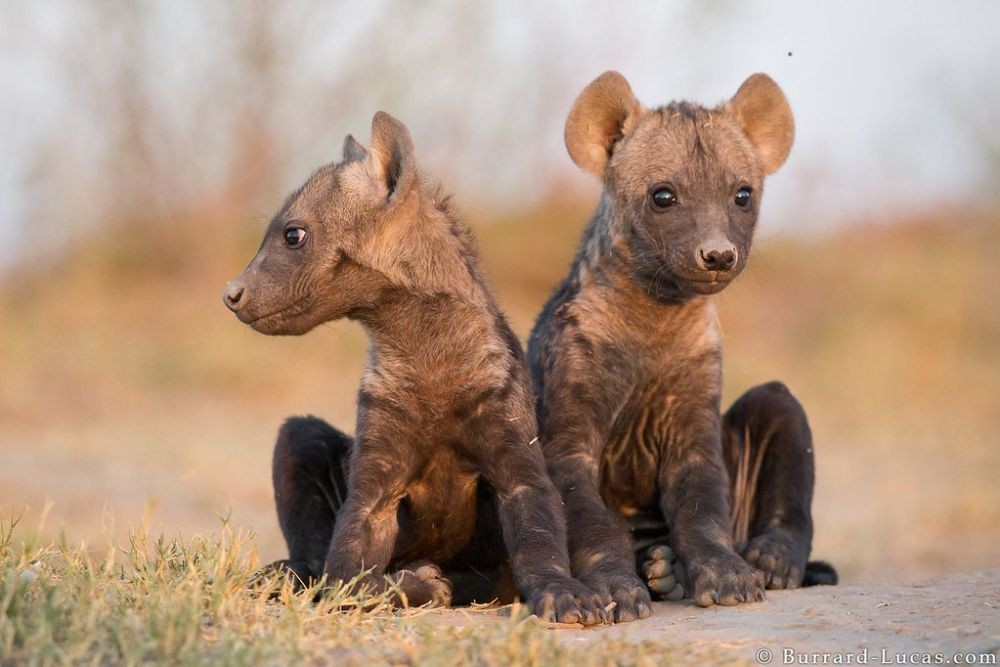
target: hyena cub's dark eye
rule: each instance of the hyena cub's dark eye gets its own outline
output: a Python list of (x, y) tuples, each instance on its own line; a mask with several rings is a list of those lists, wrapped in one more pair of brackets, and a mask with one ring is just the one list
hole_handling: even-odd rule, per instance
[(752, 199), (752, 189), (748, 187), (741, 187), (735, 195), (735, 202), (737, 206), (744, 209), (749, 207)]
[(664, 187), (660, 187), (652, 192), (651, 197), (654, 208), (661, 210), (667, 209), (677, 203), (677, 198), (675, 194), (670, 188)]
[(290, 227), (284, 231), (284, 239), (287, 246), (294, 248), (300, 247), (304, 242), (306, 237), (306, 233), (304, 229), (296, 227)]

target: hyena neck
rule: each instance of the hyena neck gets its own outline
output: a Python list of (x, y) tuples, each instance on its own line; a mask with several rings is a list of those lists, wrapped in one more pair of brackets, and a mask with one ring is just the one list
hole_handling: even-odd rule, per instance
[(641, 308), (661, 317), (675, 317), (677, 310), (687, 310), (705, 307), (712, 297), (693, 294), (666, 280), (651, 280), (639, 270), (639, 262), (627, 240), (628, 224), (625, 214), (616, 209), (608, 194), (604, 191), (597, 209), (586, 228), (574, 262), (573, 275), (584, 290), (588, 284), (616, 295), (618, 299), (628, 302), (630, 309)]
[(375, 347), (409, 354), (415, 350), (452, 345), (456, 339), (456, 328), (472, 329), (489, 328), (498, 313), (497, 307), (481, 275), (471, 232), (448, 210), (447, 201), (436, 191), (422, 192), (420, 212), (414, 219), (404, 222), (399, 234), (393, 240), (394, 251), (370, 269), (379, 273), (383, 286), (375, 300), (352, 313), (351, 318), (363, 324)]
[(614, 228), (617, 221), (613, 205), (607, 195), (602, 193), (597, 209), (588, 223), (581, 240), (574, 263), (575, 267), (594, 269), (599, 267), (616, 265), (621, 257), (620, 252), (616, 252), (616, 236)]
[(371, 310), (362, 321), (369, 339), (368, 367), (432, 390), (438, 390), (441, 379), (458, 373), (464, 378), (477, 377), (486, 382), (486, 373), (478, 372), (480, 366), (491, 359), (509, 358), (511, 348), (505, 341), (506, 323), (501, 316), (455, 295), (443, 293), (427, 294), (403, 291), (397, 294), (393, 303)]

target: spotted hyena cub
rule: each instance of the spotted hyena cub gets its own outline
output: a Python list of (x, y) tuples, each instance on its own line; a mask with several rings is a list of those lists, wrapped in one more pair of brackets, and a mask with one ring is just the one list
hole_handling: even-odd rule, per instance
[(374, 116), (370, 150), (348, 136), (342, 161), (318, 169), (272, 219), (257, 255), (225, 291), (225, 303), (245, 324), (268, 335), (299, 335), (331, 320), (347, 318), (360, 322), (370, 337), (370, 346), (358, 396), (356, 435), (352, 438), (315, 417), (290, 418), (280, 430), (274, 454), (273, 477), (278, 516), (291, 555), (278, 564), (307, 582), (326, 574), (330, 581), (347, 581), (368, 570), (362, 581), (379, 591), (397, 583), (401, 601), (413, 605), (504, 598), (506, 581), (541, 616), (560, 621), (590, 624), (605, 620), (598, 597), (570, 576), (564, 517), (558, 494), (546, 474), (538, 437), (530, 380), (522, 349), (482, 279), (471, 233), (457, 221), (439, 190), (425, 184), (417, 171), (410, 134), (402, 124), (383, 112)]
[[(836, 574), (818, 564), (807, 566), (813, 531), (810, 511), (814, 474), (811, 434), (801, 405), (782, 384), (774, 382), (751, 389), (724, 414), (720, 413), (721, 341), (712, 295), (724, 289), (745, 267), (758, 214), (764, 177), (778, 169), (788, 156), (794, 133), (792, 112), (780, 88), (763, 73), (749, 77), (731, 100), (712, 109), (682, 101), (649, 110), (640, 106), (623, 75), (608, 71), (588, 86), (578, 98), (567, 120), (565, 136), (570, 155), (580, 167), (603, 179), (599, 208), (587, 227), (569, 275), (555, 291), (540, 316), (529, 342), (529, 360), (537, 392), (541, 435), (549, 471), (564, 500), (569, 526), (569, 551), (574, 575), (615, 606), (615, 619), (622, 622), (650, 614), (648, 587), (674, 598), (688, 592), (700, 605), (729, 604), (763, 599), (765, 589), (831, 581)], [(643, 566), (647, 582), (637, 577), (635, 549)]]

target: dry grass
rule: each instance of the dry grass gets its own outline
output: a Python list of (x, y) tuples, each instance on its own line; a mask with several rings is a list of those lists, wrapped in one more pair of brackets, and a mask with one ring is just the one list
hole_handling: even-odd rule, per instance
[(72, 545), (64, 539), (53, 544), (14, 540), (15, 520), (0, 527), (0, 664), (195, 664), (480, 665), (645, 665), (695, 662), (715, 655), (710, 651), (670, 651), (651, 643), (635, 645), (604, 641), (573, 645), (558, 641), (557, 631), (544, 629), (514, 606), (505, 622), (464, 625), (435, 623), (434, 610), (391, 610), (385, 596), (376, 597), (350, 594), (350, 585), (328, 592), (315, 604), (313, 589), (295, 593), (288, 582), (274, 578), (252, 582), (257, 562), (250, 537), (233, 532), (224, 522), (218, 534), (184, 540), (151, 539), (146, 530), (131, 531), (124, 546), (110, 540), (101, 550)]

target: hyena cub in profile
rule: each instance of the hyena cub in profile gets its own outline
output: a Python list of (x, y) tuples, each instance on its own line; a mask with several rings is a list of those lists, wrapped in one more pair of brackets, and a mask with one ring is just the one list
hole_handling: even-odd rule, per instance
[(274, 454), (273, 476), (279, 521), (291, 556), (278, 564), (307, 582), (326, 574), (331, 582), (349, 580), (369, 569), (364, 582), (379, 591), (396, 582), (409, 605), (493, 599), (508, 567), (512, 582), (538, 616), (565, 622), (598, 623), (605, 619), (597, 596), (571, 577), (560, 497), (547, 476), (540, 448), (529, 376), (522, 349), (482, 279), (471, 233), (451, 215), (440, 192), (425, 185), (417, 172), (410, 135), (401, 123), (381, 111), (373, 119), (370, 151), (348, 136), (342, 162), (322, 167), (287, 201), (271, 222), (255, 259), (226, 289), (225, 304), (253, 329), (269, 335), (300, 335), (331, 319), (350, 318), (364, 325), (371, 342), (358, 397), (356, 436), (352, 438), (316, 418), (291, 418), (281, 428)]
[(564, 500), (568, 519), (570, 556), (574, 575), (615, 605), (616, 621), (648, 616), (650, 595), (635, 569), (650, 544), (669, 542), (681, 567), (668, 561), (671, 549), (651, 549), (644, 569), (651, 589), (679, 596), (684, 586), (700, 605), (729, 604), (763, 599), (765, 587), (782, 588), (833, 580), (833, 570), (807, 565), (813, 530), (811, 515), (814, 469), (810, 431), (802, 407), (783, 385), (775, 382), (751, 389), (721, 416), (721, 340), (711, 295), (720, 291), (744, 269), (758, 215), (763, 179), (783, 164), (793, 143), (793, 113), (779, 87), (765, 74), (752, 75), (729, 102), (710, 109), (682, 101), (646, 111), (620, 74), (608, 71), (584, 89), (567, 119), (565, 139), (574, 162), (603, 180), (603, 193), (568, 276), (547, 303), (532, 334), (528, 353), (537, 392), (543, 447), (551, 475)]

